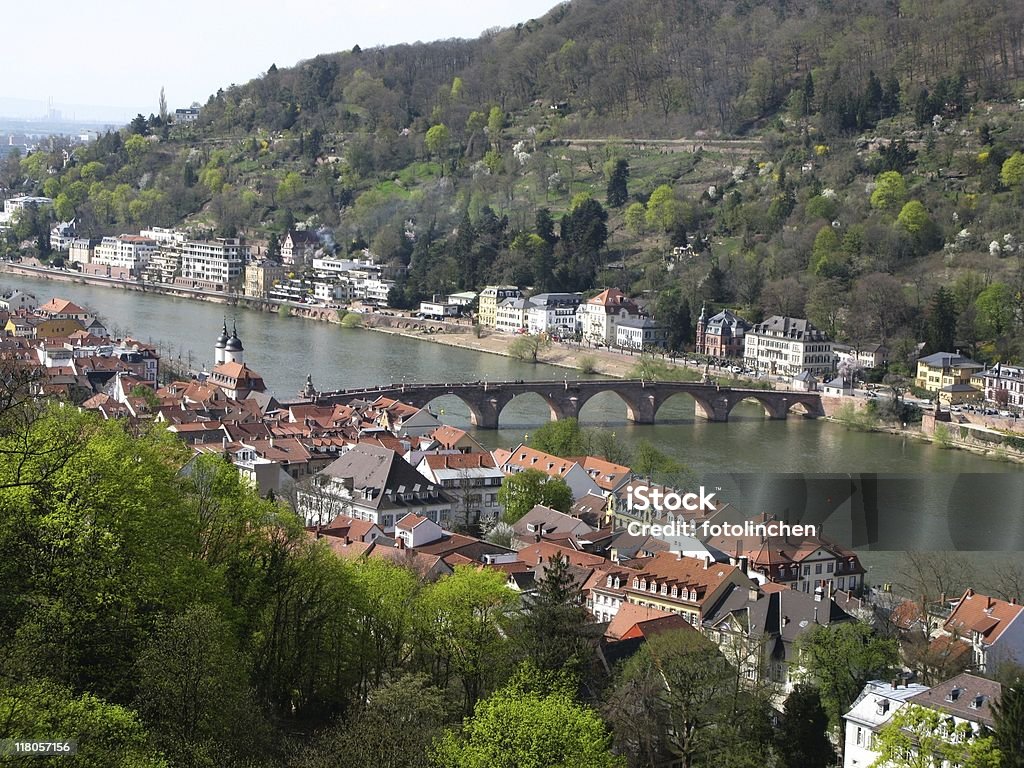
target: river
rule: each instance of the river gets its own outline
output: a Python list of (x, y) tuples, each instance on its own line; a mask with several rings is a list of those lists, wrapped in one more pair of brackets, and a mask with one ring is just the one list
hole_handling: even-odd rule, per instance
[[(771, 511), (821, 520), (826, 532), (849, 542), (861, 517), (857, 499), (847, 503), (850, 474), (883, 473), (877, 489), (879, 513), (878, 532), (871, 547), (859, 546), (872, 581), (892, 580), (899, 558), (893, 550), (912, 548), (937, 551), (951, 549), (1024, 550), (1024, 474), (1019, 466), (889, 435), (854, 432), (834, 423), (792, 417), (784, 421), (767, 421), (757, 404), (740, 404), (727, 423), (711, 423), (695, 418), (692, 400), (680, 394), (660, 409), (658, 425), (639, 426), (626, 422), (624, 406), (613, 393), (594, 397), (582, 410), (581, 423), (609, 431), (628, 446), (644, 439), (689, 466), (704, 485), (720, 489), (719, 496), (752, 513)], [(0, 273), (0, 292), (14, 287), (34, 294), (41, 303), (55, 296), (68, 298), (99, 313), (111, 330), (160, 345), (165, 353), (207, 368), (212, 363), (213, 345), (226, 312), (229, 327), (235, 323), (245, 348), (245, 359), (280, 399), (293, 398), (310, 373), (317, 388), (334, 389), (394, 382), (531, 379), (562, 379), (566, 369), (521, 363), (508, 358), (371, 331), (154, 294), (58, 282)], [(488, 447), (513, 447), (549, 416), (539, 395), (519, 397), (504, 410), (500, 430), (476, 433)], [(452, 395), (433, 402), (444, 422), (467, 426), (467, 408)], [(977, 560), (990, 562), (991, 554)]]

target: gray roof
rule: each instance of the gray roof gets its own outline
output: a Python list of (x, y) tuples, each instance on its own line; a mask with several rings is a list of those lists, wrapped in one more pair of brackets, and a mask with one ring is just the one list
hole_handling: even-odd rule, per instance
[(968, 673), (963, 673), (955, 677), (909, 699), (911, 703), (950, 714), (960, 718), (993, 727), (994, 723), (991, 707), (992, 702), (998, 701), (1001, 695), (1001, 687), (999, 683)]
[(758, 334), (773, 336), (805, 341), (828, 341), (828, 336), (814, 326), (809, 320), (801, 318), (793, 318), (775, 315), (753, 326), (752, 331)]
[(721, 330), (726, 328), (731, 330), (734, 334), (738, 331), (742, 332), (751, 327), (748, 322), (726, 309), (714, 315), (706, 321), (705, 329), (714, 329), (719, 332), (715, 335), (720, 335)]
[(984, 369), (983, 365), (956, 353), (938, 352), (933, 354), (919, 359), (918, 362), (922, 362), (931, 367), (952, 368), (971, 368)]
[[(360, 493), (356, 498), (360, 505), (377, 509), (388, 508), (413, 508), (423, 503), (423, 499), (402, 500), (398, 493), (421, 493), (425, 491), (435, 491), (439, 494), (432, 503), (443, 503), (448, 499), (438, 485), (428, 480), (393, 450), (369, 444), (357, 444), (325, 468), (322, 473), (334, 478), (346, 480), (354, 491), (370, 490), (369, 498), (363, 498)], [(397, 495), (390, 502), (386, 495), (389, 491)]]
[(578, 293), (542, 293), (530, 297), (531, 306), (541, 307), (562, 306), (577, 306), (582, 300), (582, 295)]
[(782, 589), (765, 594), (761, 592), (758, 600), (751, 599), (750, 589), (731, 584), (725, 593), (706, 615), (705, 624), (709, 626), (721, 625), (731, 617), (735, 617), (750, 638), (775, 638), (776, 644), (772, 651), (774, 657), (789, 660), (795, 658), (794, 642), (817, 626), (854, 620), (851, 616), (841, 609), (833, 600), (826, 598), (818, 600), (812, 595), (794, 589)]
[(655, 329), (664, 328), (664, 326), (647, 317), (642, 317), (635, 319), (629, 319), (623, 320), (617, 324), (620, 327), (646, 329)]

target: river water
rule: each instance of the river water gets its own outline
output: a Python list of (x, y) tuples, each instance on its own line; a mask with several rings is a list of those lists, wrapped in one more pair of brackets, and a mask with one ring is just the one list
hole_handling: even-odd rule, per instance
[[(617, 440), (631, 446), (643, 438), (687, 465), (705, 486), (718, 489), (718, 496), (751, 513), (770, 511), (820, 523), (827, 532), (848, 543), (856, 542), (873, 581), (892, 580), (899, 549), (1024, 551), (1024, 475), (1019, 466), (887, 435), (852, 432), (837, 424), (793, 417), (785, 421), (766, 421), (759, 405), (744, 403), (737, 407), (728, 423), (710, 423), (694, 417), (693, 401), (683, 394), (672, 399), (658, 412), (659, 424), (639, 427), (626, 421), (624, 406), (614, 393), (595, 397), (582, 409), (581, 423), (612, 432)], [(229, 328), (235, 324), (245, 347), (245, 359), (280, 399), (293, 398), (311, 373), (315, 386), (326, 390), (407, 381), (457, 381), (564, 378), (566, 369), (526, 364), (503, 357), (371, 331), (154, 294), (58, 282), (0, 273), (0, 292), (13, 287), (33, 293), (41, 303), (55, 296), (68, 298), (99, 313), (110, 330), (159, 344), (167, 356), (179, 357), (197, 367), (212, 365), (213, 346), (226, 313)], [(547, 407), (538, 395), (519, 397), (504, 410), (500, 430), (476, 433), (488, 447), (513, 447), (548, 417)], [(877, 498), (877, 520), (867, 525), (875, 534), (864, 536), (865, 503), (857, 483), (851, 499), (850, 475), (858, 479), (862, 473), (881, 473), (881, 481), (869, 484), (867, 499)], [(444, 422), (467, 426), (467, 408), (450, 395), (432, 403)]]

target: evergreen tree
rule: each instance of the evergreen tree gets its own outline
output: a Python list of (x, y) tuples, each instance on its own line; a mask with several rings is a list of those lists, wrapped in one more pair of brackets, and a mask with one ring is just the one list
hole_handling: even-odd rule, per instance
[(995, 725), (994, 736), (995, 745), (1002, 754), (1002, 768), (1024, 768), (1024, 680), (1018, 678), (1014, 683), (1003, 687), (1000, 700), (993, 705)]
[(616, 208), (623, 206), (628, 200), (628, 189), (627, 185), (629, 174), (629, 165), (627, 160), (619, 158), (615, 164), (611, 175), (608, 182), (606, 195), (607, 199), (607, 203), (609, 207)]
[(943, 287), (939, 287), (931, 297), (928, 307), (926, 321), (926, 341), (930, 352), (949, 351), (955, 349), (955, 343), (957, 323), (957, 315), (954, 298), (951, 292)]
[(835, 754), (828, 736), (828, 715), (823, 708), (817, 688), (799, 683), (786, 699), (783, 717), (776, 736), (776, 742), (780, 760), (780, 768), (824, 768), (835, 763)]
[(588, 614), (583, 604), (582, 593), (566, 558), (558, 557), (547, 563), (534, 593), (524, 598), (525, 613), (516, 627), (514, 639), (522, 653), (540, 669), (554, 671), (564, 669), (572, 671), (586, 663), (593, 654), (593, 646), (588, 638)]

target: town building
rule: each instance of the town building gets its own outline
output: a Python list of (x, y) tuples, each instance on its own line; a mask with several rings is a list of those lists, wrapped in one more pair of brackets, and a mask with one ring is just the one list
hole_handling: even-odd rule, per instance
[(95, 249), (103, 240), (94, 238), (76, 238), (69, 244), (68, 262), (77, 263), (83, 265), (87, 265), (91, 263), (94, 256)]
[(982, 393), (984, 401), (1000, 408), (1008, 408), (1016, 412), (1024, 411), (1024, 367), (999, 363), (994, 367), (973, 373), (970, 380), (971, 385)]
[(312, 488), (300, 497), (300, 508), (308, 526), (324, 521), (316, 519), (316, 515), (323, 507), (316, 497), (320, 495), (336, 505), (334, 514), (345, 514), (357, 519), (369, 521), (380, 527), (387, 534), (392, 534), (398, 521), (411, 512), (446, 528), (452, 518), (453, 508), (451, 499), (439, 485), (428, 480), (393, 450), (370, 444), (361, 443), (354, 446), (316, 475), (317, 480)]
[(76, 219), (71, 219), (70, 221), (62, 222), (58, 222), (50, 229), (50, 246), (55, 251), (68, 251), (71, 243), (77, 237), (76, 228)]
[(984, 673), (991, 674), (1004, 664), (1024, 665), (1024, 606), (977, 593), (972, 589), (968, 589), (956, 604), (943, 627), (943, 632), (970, 645), (972, 652), (972, 668)]
[(649, 318), (639, 317), (640, 318), (622, 320), (617, 323), (616, 330), (615, 346), (623, 350), (641, 351), (652, 349), (664, 349), (667, 343), (668, 332), (666, 327)]
[(494, 285), (485, 287), (479, 296), (478, 317), (478, 322), (481, 327), (492, 328), (496, 327), (498, 305), (505, 300), (511, 298), (522, 298), (522, 292), (518, 287), (510, 285)]
[(527, 310), (533, 306), (530, 299), (519, 297), (510, 297), (500, 302), (497, 307), (494, 327), (496, 331), (512, 334), (526, 333), (527, 328)]
[(943, 401), (953, 404), (981, 398), (981, 391), (971, 385), (971, 379), (974, 374), (984, 369), (983, 365), (957, 353), (939, 352), (918, 359), (915, 384), (918, 388), (937, 393)]
[(127, 271), (131, 276), (136, 277), (140, 276), (152, 257), (159, 250), (159, 244), (154, 240), (136, 235), (123, 234), (115, 237), (104, 237), (100, 243), (95, 249), (90, 263)]
[(281, 261), (286, 266), (294, 268), (302, 267), (312, 262), (314, 253), (320, 246), (320, 241), (315, 232), (295, 230), (289, 230), (281, 243)]
[(546, 334), (565, 339), (573, 339), (577, 331), (576, 311), (583, 297), (578, 293), (545, 293), (530, 297), (530, 305), (526, 312), (526, 326), (529, 334)]
[(873, 748), (875, 739), (879, 731), (890, 722), (895, 714), (906, 705), (908, 700), (929, 690), (927, 686), (897, 679), (892, 682), (875, 680), (868, 683), (843, 718), (845, 731), (844, 768), (869, 768), (880, 756)]
[(539, 471), (553, 478), (560, 478), (566, 482), (573, 494), (575, 500), (590, 493), (601, 494), (601, 488), (581, 464), (576, 460), (562, 458), (521, 444), (511, 451), (497, 450), (493, 452), (496, 463), (505, 475), (509, 475), (530, 469)]
[(453, 519), (468, 526), (484, 523), (493, 523), (501, 516), (503, 509), (498, 501), (498, 492), (505, 474), (496, 465), (492, 456), (485, 452), (426, 454), (420, 461), (416, 468), (425, 478), (443, 488), (452, 499)]
[(235, 288), (241, 288), (244, 265), (248, 258), (248, 247), (237, 238), (218, 238), (211, 241), (187, 240), (175, 245), (181, 256), (180, 276), (175, 282), (194, 288), (217, 291), (225, 291)]
[(746, 331), (751, 327), (749, 323), (726, 308), (709, 318), (706, 315), (706, 307), (702, 305), (701, 312), (695, 328), (695, 352), (700, 355), (722, 359), (741, 359), (744, 355), (744, 339)]
[(616, 328), (620, 322), (640, 319), (639, 307), (620, 290), (616, 288), (609, 288), (578, 306), (576, 315), (578, 328), (585, 343), (600, 346), (614, 346), (617, 338)]
[(0, 298), (0, 309), (13, 313), (20, 312), (30, 312), (35, 310), (38, 305), (37, 299), (33, 295), (26, 292), (16, 290)]
[(751, 327), (744, 335), (744, 359), (747, 365), (760, 371), (775, 375), (793, 376), (805, 371), (822, 378), (833, 371), (835, 366), (831, 340), (806, 319), (785, 317), (776, 315)]
[(9, 226), (15, 215), (27, 209), (36, 209), (48, 207), (52, 207), (53, 203), (53, 199), (47, 197), (35, 196), (17, 196), (4, 201), (3, 211), (0, 215), (0, 227), (4, 227)]
[(245, 275), (244, 292), (246, 296), (259, 299), (267, 299), (270, 292), (276, 284), (284, 280), (285, 276), (285, 269), (281, 264), (268, 260), (249, 262), (245, 267)]

